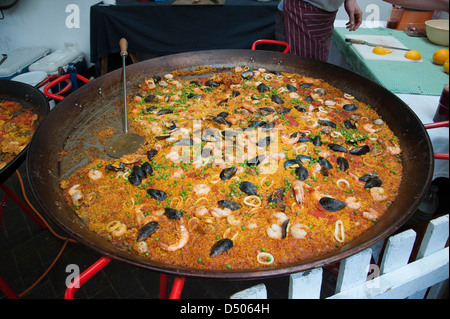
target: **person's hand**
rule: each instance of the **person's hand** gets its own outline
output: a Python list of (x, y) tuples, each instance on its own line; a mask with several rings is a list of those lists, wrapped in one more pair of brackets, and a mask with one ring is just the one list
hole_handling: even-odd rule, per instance
[(357, 0), (346, 0), (344, 4), (345, 9), (349, 17), (349, 21), (347, 22), (346, 27), (350, 31), (354, 31), (359, 28), (362, 22), (362, 18), (363, 14), (362, 11), (356, 1)]

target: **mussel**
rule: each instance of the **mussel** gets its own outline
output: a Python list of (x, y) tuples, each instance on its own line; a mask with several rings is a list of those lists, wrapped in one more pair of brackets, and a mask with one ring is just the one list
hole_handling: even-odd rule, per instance
[(148, 238), (149, 237), (155, 232), (159, 225), (157, 222), (153, 221), (146, 224), (140, 229), (138, 234), (137, 241), (142, 241)]
[(270, 203), (277, 204), (283, 201), (283, 197), (285, 190), (283, 187), (281, 187), (278, 189), (268, 197), (268, 202)]
[(231, 177), (233, 177), (237, 170), (237, 167), (233, 166), (232, 167), (226, 168), (221, 171), (220, 175), (220, 179), (224, 181), (227, 180), (231, 179)]
[(313, 139), (312, 142), (314, 146), (321, 146), (322, 144), (320, 137), (320, 135), (316, 135)]
[(172, 114), (173, 112), (173, 110), (169, 109), (163, 109), (157, 112), (157, 116), (168, 114)]
[(369, 173), (367, 173), (358, 179), (361, 181), (366, 182), (364, 186), (365, 188), (380, 187), (382, 184), (382, 182), (377, 174)]
[(247, 181), (244, 181), (240, 183), (239, 187), (241, 191), (249, 195), (257, 195), (257, 190), (256, 186), (252, 183)]
[(290, 113), (291, 109), (286, 107), (285, 107), (279, 111), (278, 110), (279, 115), (280, 113), (281, 115)]
[(356, 129), (356, 127), (349, 119), (345, 119), (347, 120), (344, 120), (344, 126), (348, 129)]
[(267, 155), (261, 154), (247, 161), (247, 165), (250, 166), (257, 166), (267, 157), (265, 156)]
[(261, 83), (257, 86), (257, 90), (261, 93), (263, 93), (267, 91), (268, 89), (267, 85), (263, 83)]
[(351, 154), (361, 156), (359, 155), (363, 155), (369, 152), (370, 152), (370, 147), (368, 145), (364, 145), (355, 148), (349, 151)]
[(124, 163), (120, 163), (119, 166), (120, 167), (116, 167), (111, 164), (108, 164), (105, 168), (106, 170), (119, 171), (123, 171), (125, 167)]
[(285, 219), (282, 224), (281, 228), (282, 232), (282, 236), (280, 237), (284, 238), (286, 237), (288, 232), (287, 231), (290, 219), (288, 218), (289, 219)]
[(294, 169), (300, 166), (302, 164), (296, 159), (289, 159), (285, 161), (284, 164), (283, 163), (285, 169)]
[(348, 159), (346, 159), (342, 157), (337, 157), (337, 165), (340, 170), (344, 172), (349, 168), (349, 164), (347, 160)]
[(306, 111), (307, 110), (303, 107), (299, 105), (295, 105), (294, 108), (298, 111), (302, 113), (305, 113)]
[(224, 117), (220, 116), (216, 116), (212, 118), (213, 121), (219, 124), (225, 125), (229, 125), (227, 126), (231, 127), (231, 123), (227, 121)]
[(269, 122), (271, 123), (267, 123), (262, 126), (262, 132), (266, 132), (270, 131), (275, 127), (276, 123), (274, 122)]
[(270, 136), (266, 136), (268, 137), (262, 138), (257, 142), (257, 146), (262, 148), (268, 146), (272, 141), (271, 137)]
[(152, 176), (153, 174), (153, 169), (150, 163), (146, 162), (144, 162), (141, 166), (142, 171), (146, 173), (148, 175)]
[(156, 96), (157, 95), (151, 94), (149, 95), (144, 98), (144, 102), (148, 103), (152, 101)]
[(167, 198), (167, 194), (163, 191), (156, 189), (147, 189), (147, 193), (153, 198), (159, 201), (163, 201)]
[(289, 92), (296, 92), (297, 90), (298, 89), (294, 86), (290, 84), (288, 84), (287, 83), (286, 88)]
[(333, 167), (331, 163), (325, 158), (323, 157), (319, 157), (318, 163), (323, 167), (325, 167), (327, 169), (332, 169)]
[(271, 100), (276, 103), (279, 104), (284, 104), (284, 100), (283, 100), (278, 96), (274, 94), (271, 96)]
[(327, 120), (318, 120), (318, 124), (325, 126), (328, 126), (332, 128), (336, 128), (337, 127), (335, 123), (331, 121)]
[(237, 210), (241, 208), (242, 207), (239, 203), (229, 200), (222, 200), (218, 201), (218, 203), (221, 207), (226, 208), (228, 208), (232, 210)]
[(180, 211), (172, 208), (165, 208), (165, 215), (170, 219), (175, 220), (180, 219), (183, 215), (184, 214)]
[(220, 85), (221, 84), (212, 80), (209, 80), (205, 82), (205, 86), (212, 87), (219, 87)]
[(307, 179), (309, 175), (308, 170), (302, 165), (298, 166), (300, 167), (295, 168), (295, 174), (298, 178), (299, 180), (303, 181)]
[(244, 72), (241, 75), (243, 79), (248, 80), (252, 79), (254, 76), (254, 72), (252, 70), (248, 70)]
[(348, 150), (344, 147), (341, 145), (334, 143), (330, 143), (329, 145), (328, 143), (328, 148), (333, 151), (339, 152), (348, 153)]
[(344, 110), (349, 111), (354, 111), (359, 108), (359, 105), (355, 104), (345, 104), (343, 107)]
[(347, 205), (345, 202), (335, 199), (331, 197), (322, 197), (319, 201), (319, 202), (322, 207), (323, 208), (328, 211), (335, 212), (340, 210), (346, 207)]
[(153, 149), (149, 150), (147, 153), (147, 157), (150, 162), (153, 158), (158, 152), (157, 150)]
[(179, 140), (178, 140), (173, 143), (174, 146), (189, 146), (193, 145), (193, 139), (189, 138), (183, 138)]
[(225, 238), (216, 242), (212, 247), (210, 253), (210, 257), (214, 257), (220, 254), (229, 250), (233, 247), (233, 242), (231, 239)]
[(309, 83), (302, 83), (298, 86), (303, 89), (307, 89), (311, 87), (313, 84)]
[(136, 186), (141, 184), (142, 180), (142, 179), (139, 175), (132, 171), (128, 177), (128, 181), (133, 185), (137, 185)]

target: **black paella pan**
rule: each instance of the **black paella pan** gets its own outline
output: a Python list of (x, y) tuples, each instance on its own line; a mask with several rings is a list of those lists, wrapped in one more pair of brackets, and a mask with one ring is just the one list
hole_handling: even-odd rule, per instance
[[(49, 112), (49, 105), (47, 99), (43, 93), (34, 87), (24, 83), (8, 80), (0, 80), (0, 101), (4, 100), (18, 102), (25, 108), (31, 109), (34, 113), (38, 114), (38, 120), (36, 124), (37, 125), (42, 122), (44, 118)], [(23, 163), (28, 147), (25, 147), (19, 154), (2, 169), (0, 171), (0, 184), (7, 180), (12, 173)]]
[(77, 240), (105, 256), (134, 265), (164, 273), (184, 276), (237, 279), (266, 277), (293, 273), (333, 263), (367, 248), (397, 230), (414, 212), (429, 188), (434, 168), (433, 152), (430, 140), (423, 125), (413, 111), (396, 96), (372, 81), (339, 67), (322, 62), (270, 51), (230, 50), (215, 50), (184, 53), (152, 59), (127, 67), (127, 86), (132, 87), (155, 75), (163, 75), (177, 69), (193, 70), (199, 66), (210, 66), (216, 68), (230, 68), (247, 65), (251, 68), (265, 68), (271, 71), (283, 71), (302, 74), (324, 80), (370, 105), (379, 113), (400, 140), (400, 145), (403, 150), (404, 168), (403, 178), (396, 201), (374, 226), (357, 238), (334, 251), (294, 264), (243, 271), (205, 271), (156, 262), (119, 249), (102, 238), (91, 232), (66, 203), (58, 184), (60, 178), (64, 178), (80, 166), (86, 163), (90, 154), (107, 157), (97, 133), (109, 127), (120, 133), (121, 128), (120, 111), (122, 96), (122, 72), (118, 70), (105, 75), (89, 83), (68, 96), (50, 113), (33, 137), (27, 157), (27, 169), (30, 186), (41, 210), (69, 234)]

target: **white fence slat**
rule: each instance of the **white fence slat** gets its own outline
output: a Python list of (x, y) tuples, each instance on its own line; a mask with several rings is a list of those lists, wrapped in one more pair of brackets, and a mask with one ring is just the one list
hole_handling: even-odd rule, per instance
[(289, 299), (319, 299), (320, 297), (322, 278), (322, 268), (316, 268), (314, 269), (290, 275), (289, 284)]
[(381, 262), (380, 269), (380, 273), (382, 274), (390, 272), (407, 264), (409, 260), (414, 243), (415, 242), (416, 234), (412, 229), (408, 229), (408, 230), (390, 237), (387, 241), (383, 257)]
[(366, 281), (371, 259), (372, 254), (372, 250), (369, 248), (360, 252), (341, 261), (340, 264), (336, 287), (336, 293), (342, 291)]
[(417, 259), (421, 258), (437, 251), (445, 247), (446, 242), (449, 236), (449, 215), (445, 215), (430, 221), (420, 247), (417, 255)]
[(405, 298), (413, 294), (417, 291), (421, 290), (445, 280), (449, 277), (449, 248), (447, 247), (435, 253), (378, 277), (369, 282), (363, 283), (334, 295), (328, 298), (332, 299), (379, 298), (394, 299)]
[(265, 285), (261, 283), (255, 286), (246, 289), (236, 293), (231, 296), (230, 299), (267, 299), (267, 290)]

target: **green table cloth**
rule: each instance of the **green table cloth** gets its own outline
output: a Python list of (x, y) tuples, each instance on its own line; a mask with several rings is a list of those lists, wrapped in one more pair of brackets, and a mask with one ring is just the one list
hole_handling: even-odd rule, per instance
[[(344, 57), (347, 63), (352, 67), (354, 71), (378, 83), (394, 93), (401, 94), (412, 94), (437, 96), (441, 95), (443, 86), (449, 82), (449, 75), (443, 71), (443, 66), (434, 64), (432, 58), (434, 51), (444, 47), (433, 44), (425, 37), (409, 37), (406, 32), (384, 28), (361, 28), (353, 32), (348, 31), (346, 28), (336, 27), (333, 36), (333, 42)], [(350, 44), (345, 42), (345, 34), (377, 35), (393, 36), (409, 48), (419, 51), (421, 54), (423, 62), (419, 63), (370, 60), (363, 60)]]

